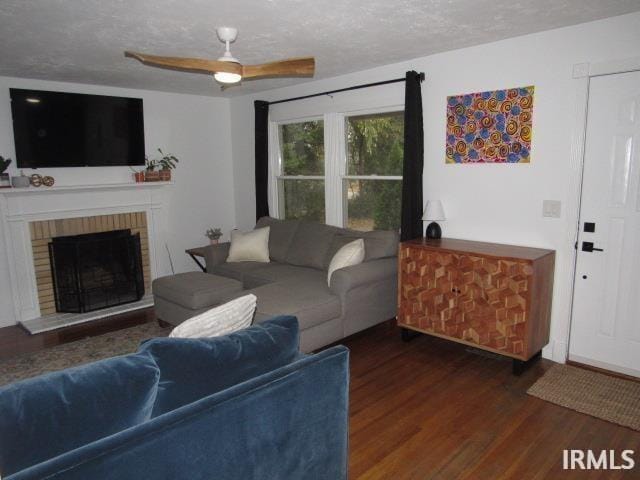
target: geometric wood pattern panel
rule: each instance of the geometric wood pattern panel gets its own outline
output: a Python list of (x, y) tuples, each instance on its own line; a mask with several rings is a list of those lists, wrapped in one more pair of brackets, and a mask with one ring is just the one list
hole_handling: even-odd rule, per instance
[(151, 279), (150, 271), (148, 233), (146, 213), (142, 212), (126, 213), (39, 221), (29, 222), (39, 304), (41, 316), (52, 314), (56, 312), (48, 245), (52, 238), (64, 236), (103, 232), (122, 229), (130, 229), (132, 234), (140, 233), (140, 237), (145, 294), (147, 294)]
[(398, 322), (402, 326), (451, 339), (521, 359), (530, 357), (532, 346), (530, 336), (532, 322), (549, 321), (548, 313), (545, 318), (532, 318), (532, 314), (540, 317), (540, 309), (532, 295), (542, 291), (536, 287), (535, 262), (530, 259), (506, 258), (469, 252), (430, 248), (406, 242), (401, 245), (399, 256), (399, 283)]

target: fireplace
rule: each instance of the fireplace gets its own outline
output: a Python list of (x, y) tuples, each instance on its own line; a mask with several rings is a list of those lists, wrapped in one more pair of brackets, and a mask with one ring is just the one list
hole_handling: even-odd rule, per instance
[(56, 237), (48, 244), (56, 311), (76, 313), (88, 312), (140, 300), (143, 296), (145, 291), (140, 237), (138, 233), (132, 234), (130, 228), (97, 233)]

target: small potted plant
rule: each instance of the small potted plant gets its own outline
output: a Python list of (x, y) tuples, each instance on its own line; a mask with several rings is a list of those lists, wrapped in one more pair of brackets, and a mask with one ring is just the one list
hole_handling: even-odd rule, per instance
[(155, 182), (160, 180), (160, 174), (156, 169), (157, 165), (157, 161), (153, 159), (146, 158), (146, 168), (144, 174), (144, 178), (145, 182)]
[(0, 155), (0, 188), (6, 188), (11, 187), (10, 177), (8, 173), (6, 173), (7, 168), (8, 168), (12, 161), (11, 159), (6, 159)]
[(171, 170), (176, 168), (176, 164), (180, 162), (174, 155), (170, 154), (164, 154), (160, 148), (158, 148), (158, 151), (162, 157), (156, 161), (158, 166), (160, 167), (160, 181), (171, 181)]
[(129, 168), (130, 168), (133, 173), (134, 180), (136, 183), (140, 183), (145, 181), (144, 169), (139, 171), (130, 166)]
[(210, 228), (205, 232), (205, 236), (210, 239), (210, 244), (214, 245), (218, 243), (221, 236), (222, 236), (222, 232), (220, 228)]

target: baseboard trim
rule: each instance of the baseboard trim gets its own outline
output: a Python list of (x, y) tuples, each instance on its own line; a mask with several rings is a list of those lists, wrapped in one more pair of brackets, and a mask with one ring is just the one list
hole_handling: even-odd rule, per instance
[(565, 363), (567, 359), (568, 346), (566, 342), (560, 341), (553, 341), (552, 346), (552, 360), (553, 360), (559, 363)]

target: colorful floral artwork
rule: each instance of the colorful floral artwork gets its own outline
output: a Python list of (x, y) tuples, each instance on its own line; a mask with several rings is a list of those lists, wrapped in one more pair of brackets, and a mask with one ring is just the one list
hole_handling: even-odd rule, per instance
[(529, 163), (532, 131), (532, 118), (534, 91), (534, 85), (520, 88), (483, 92), (447, 97), (447, 120), (446, 163)]

